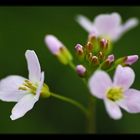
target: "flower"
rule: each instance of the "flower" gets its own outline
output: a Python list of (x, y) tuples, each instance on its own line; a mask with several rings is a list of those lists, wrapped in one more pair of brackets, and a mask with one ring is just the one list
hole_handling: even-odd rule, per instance
[(56, 56), (57, 56), (57, 57), (61, 63), (66, 64), (68, 64), (71, 60), (72, 62), (72, 56), (71, 54), (61, 41), (60, 41), (53, 35), (46, 35), (45, 38), (45, 43), (47, 46), (47, 47), (50, 51), (50, 52)]
[(12, 75), (5, 78), (0, 81), (0, 99), (4, 101), (11, 102), (17, 102), (13, 109), (12, 108), (12, 113), (10, 117), (13, 120), (15, 120), (25, 115), (28, 111), (32, 109), (35, 103), (38, 101), (41, 94), (48, 96), (49, 96), (48, 88), (46, 84), (44, 84), (44, 72), (41, 72), (40, 64), (35, 52), (30, 50), (27, 50), (25, 54), (27, 61), (28, 68), (29, 74), (29, 79), (27, 79), (21, 76), (16, 75)]
[(98, 70), (93, 74), (89, 80), (89, 83), (88, 83), (91, 94), (98, 98), (103, 100), (105, 105), (105, 107), (110, 117), (114, 119), (119, 119), (122, 117), (122, 113), (120, 107), (130, 113), (136, 113), (140, 112), (140, 91), (135, 89), (131, 88), (130, 87), (134, 81), (135, 77), (135, 74), (133, 70), (129, 67), (122, 67), (121, 65), (117, 65), (119, 66), (116, 69), (115, 74), (113, 79), (113, 83), (112, 81), (108, 74), (104, 71), (100, 70)]
[(114, 13), (108, 14), (101, 14), (96, 17), (95, 18), (93, 22), (92, 23), (89, 19), (82, 15), (78, 15), (76, 19), (79, 24), (87, 31), (91, 34), (95, 33), (97, 37), (98, 36), (104, 36), (108, 37), (113, 41), (117, 41), (121, 36), (123, 34), (127, 31), (130, 30), (130, 29), (135, 27), (138, 23), (138, 19), (136, 18), (130, 18), (126, 23), (122, 25), (121, 22), (121, 18), (119, 14), (115, 12)]

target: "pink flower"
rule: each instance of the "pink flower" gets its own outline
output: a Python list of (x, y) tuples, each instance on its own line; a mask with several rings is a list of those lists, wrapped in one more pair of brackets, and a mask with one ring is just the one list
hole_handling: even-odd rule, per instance
[(95, 18), (93, 22), (89, 20), (89, 19), (82, 15), (77, 16), (77, 22), (87, 31), (91, 34), (95, 33), (97, 37), (98, 36), (104, 36), (109, 38), (113, 40), (111, 41), (117, 41), (121, 36), (121, 35), (132, 28), (134, 28), (138, 23), (138, 19), (134, 18), (129, 19), (125, 24), (121, 24), (121, 18), (119, 14), (115, 12), (114, 13), (108, 14), (101, 14), (96, 17)]
[(140, 112), (140, 91), (130, 88), (130, 87), (133, 83), (135, 78), (135, 74), (133, 70), (129, 67), (123, 67), (120, 65), (119, 65), (116, 70), (113, 80), (113, 82), (107, 73), (103, 71), (99, 70), (94, 73), (89, 80), (89, 83), (88, 83), (91, 94), (104, 101), (105, 107), (110, 117), (114, 119), (119, 119), (122, 117), (122, 113), (120, 108), (122, 108), (128, 112), (131, 113), (136, 113)]

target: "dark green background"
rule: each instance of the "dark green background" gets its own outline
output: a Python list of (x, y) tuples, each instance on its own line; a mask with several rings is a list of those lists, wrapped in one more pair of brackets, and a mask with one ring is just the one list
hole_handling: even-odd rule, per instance
[[(53, 55), (47, 49), (44, 42), (44, 38), (46, 34), (54, 34), (63, 42), (72, 53), (74, 53), (74, 47), (76, 43), (80, 43), (85, 44), (87, 37), (87, 32), (79, 26), (75, 20), (76, 14), (83, 14), (92, 20), (97, 15), (103, 13), (118, 12), (121, 14), (123, 22), (132, 17), (136, 17), (140, 20), (140, 7), (75, 7), (53, 7), (0, 7), (0, 78), (3, 78), (8, 75), (17, 74), (27, 77), (28, 74), (26, 62), (24, 54), (27, 49), (33, 49), (38, 55), (42, 68), (45, 72), (45, 81), (50, 87), (51, 91), (76, 99), (87, 106), (89, 93), (88, 90), (83, 84), (80, 78), (68, 67), (61, 65)], [(0, 133), (86, 133), (85, 128), (86, 121), (82, 113), (77, 108), (53, 98), (41, 99), (36, 104), (32, 110), (23, 117), (15, 121), (11, 121), (10, 118), (11, 110), (15, 103), (0, 102)], [(140, 133), (140, 114), (135, 115), (127, 113), (123, 110), (123, 118), (117, 121), (110, 119), (106, 112), (102, 100), (97, 100), (97, 110), (96, 114), (97, 120), (97, 133)], [(140, 54), (140, 25), (135, 28), (124, 35), (118, 42), (114, 44), (115, 46), (114, 52), (116, 57), (133, 54)], [(138, 61), (133, 67), (136, 73), (136, 79), (133, 85), (134, 88), (140, 89), (140, 62)]]

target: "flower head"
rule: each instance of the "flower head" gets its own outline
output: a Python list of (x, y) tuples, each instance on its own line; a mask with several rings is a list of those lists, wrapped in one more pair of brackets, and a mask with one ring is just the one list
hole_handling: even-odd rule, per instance
[(122, 34), (134, 27), (138, 24), (138, 19), (134, 18), (129, 19), (125, 24), (121, 24), (121, 18), (119, 14), (115, 12), (114, 13), (108, 14), (101, 14), (96, 17), (95, 18), (93, 22), (92, 23), (89, 19), (82, 15), (77, 16), (77, 22), (87, 31), (91, 34), (96, 34), (96, 36), (104, 36), (111, 39), (112, 41), (116, 41), (120, 38)]
[(28, 68), (29, 74), (29, 79), (27, 79), (21, 76), (16, 75), (12, 75), (5, 78), (0, 81), (0, 99), (4, 101), (11, 102), (17, 102), (13, 109), (12, 108), (12, 113), (10, 117), (13, 120), (17, 119), (25, 115), (28, 111), (32, 109), (34, 105), (39, 99), (40, 95), (46, 96), (50, 96), (49, 90), (46, 84), (44, 84), (44, 72), (41, 72), (39, 61), (34, 51), (28, 50), (27, 50), (25, 54), (27, 61)]
[(113, 80), (114, 81), (112, 81), (107, 73), (103, 71), (99, 70), (94, 73), (89, 80), (89, 88), (91, 92), (91, 94), (97, 97), (98, 98), (103, 100), (107, 111), (111, 118), (115, 119), (119, 119), (123, 116), (122, 115), (120, 107), (130, 113), (136, 113), (140, 112), (140, 91), (131, 88), (129, 87), (133, 84), (135, 76), (134, 71), (129, 67), (123, 67), (120, 65), (119, 65), (116, 70)]

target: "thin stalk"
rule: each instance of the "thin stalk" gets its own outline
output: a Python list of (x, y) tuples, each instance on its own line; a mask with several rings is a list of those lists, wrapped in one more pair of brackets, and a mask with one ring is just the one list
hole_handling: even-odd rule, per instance
[(56, 98), (60, 100), (71, 104), (75, 106), (81, 110), (85, 115), (87, 117), (88, 117), (88, 113), (87, 110), (83, 105), (76, 101), (67, 97), (53, 93), (51, 91), (51, 96)]

